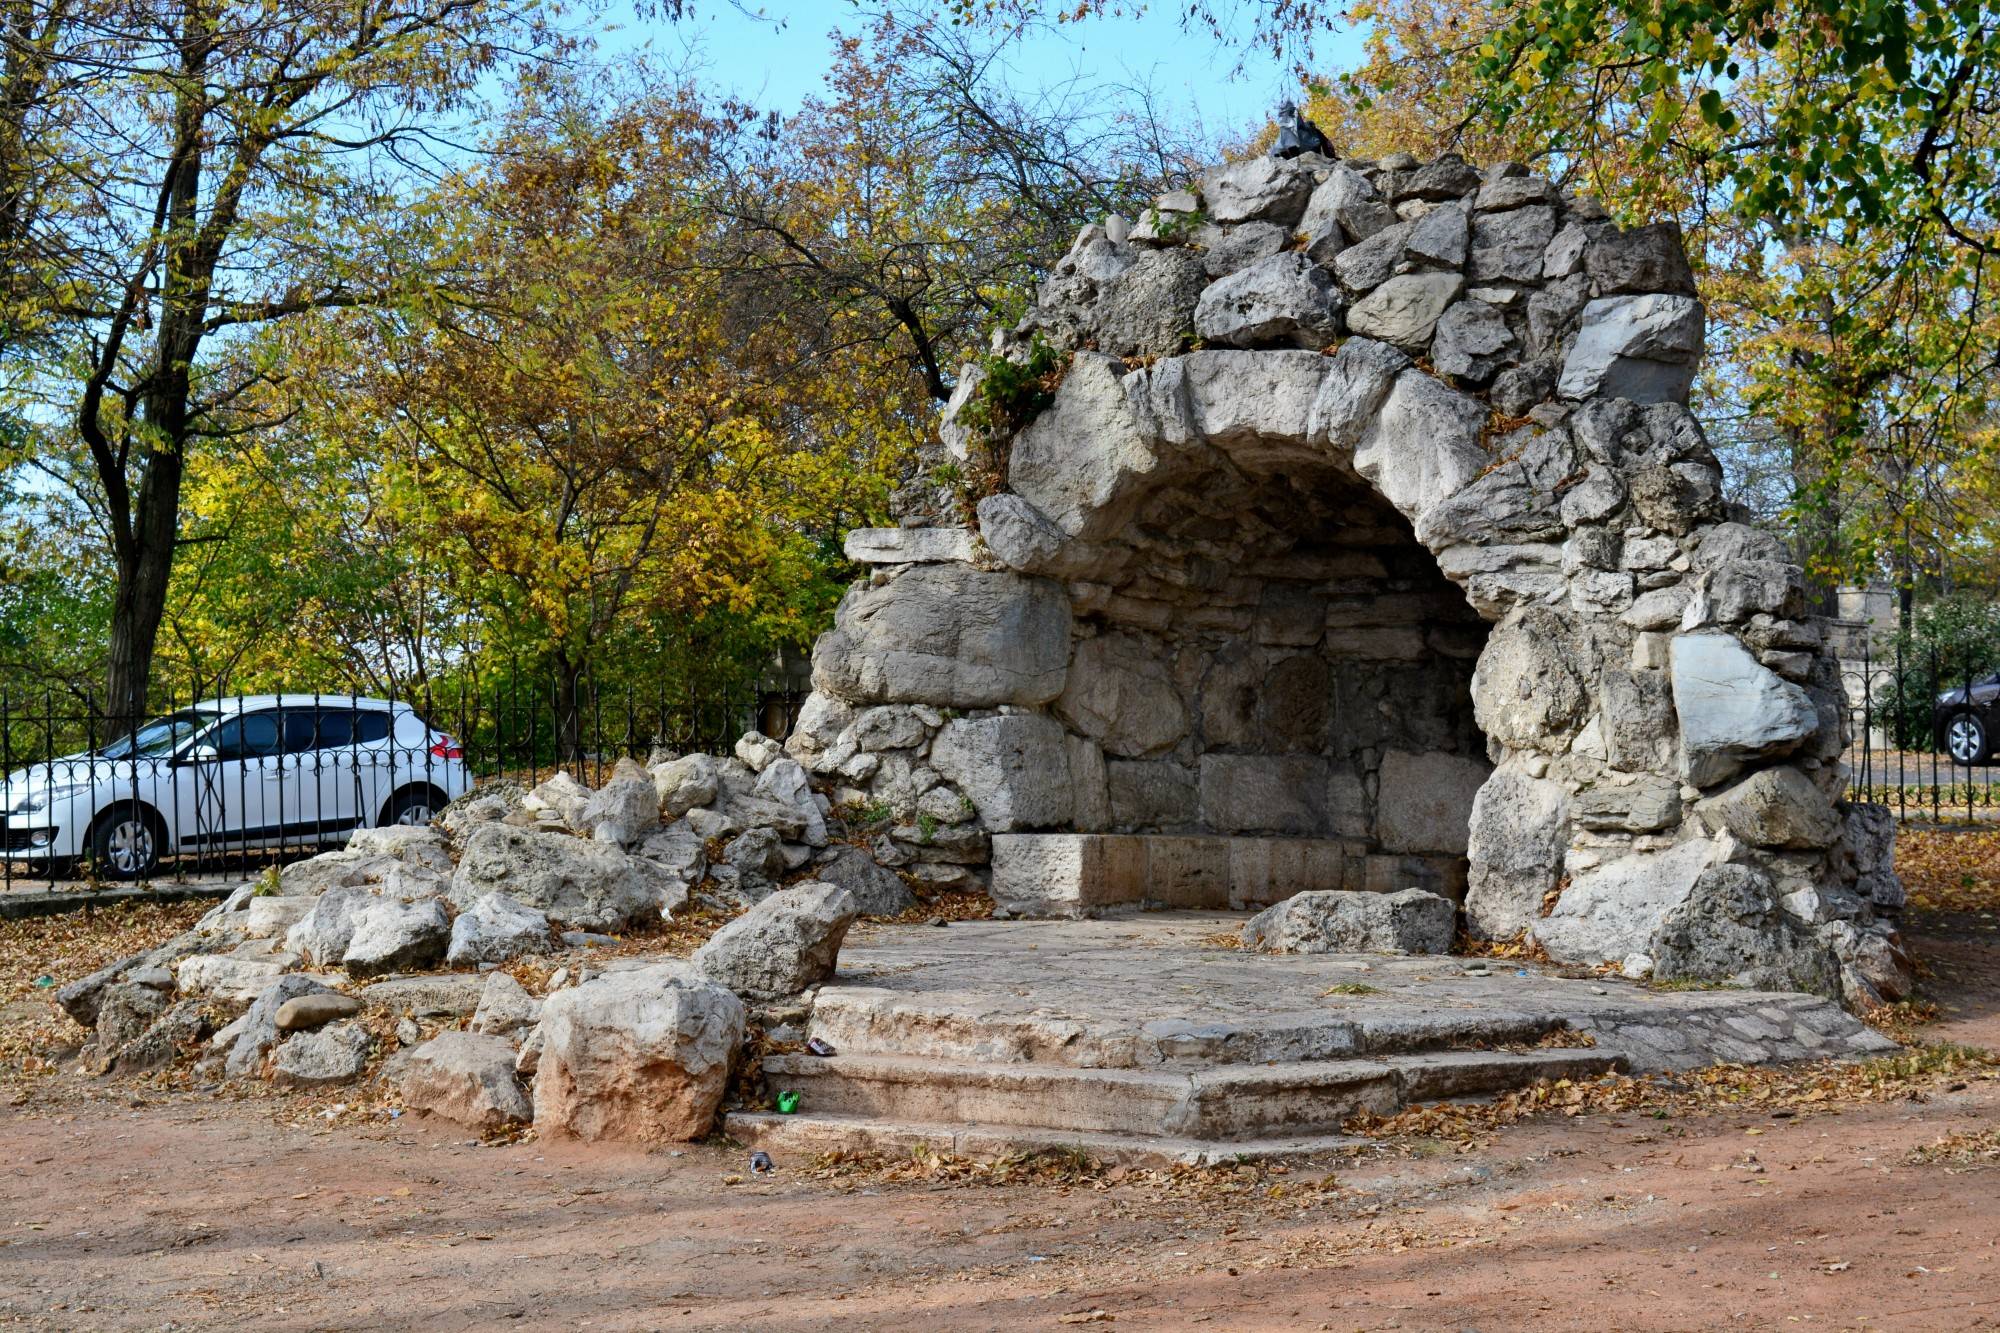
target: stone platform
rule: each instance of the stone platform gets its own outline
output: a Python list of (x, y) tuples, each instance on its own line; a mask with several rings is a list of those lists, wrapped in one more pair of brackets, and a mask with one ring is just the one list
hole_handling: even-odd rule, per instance
[(1414, 1102), (1495, 1094), (1543, 1078), (1881, 1054), (1895, 1046), (1834, 1005), (1810, 995), (1726, 990), (1663, 992), (1615, 979), (1565, 978), (1541, 968), (1453, 957), (1273, 956), (1229, 948), (1244, 914), (1180, 912), (1113, 920), (954, 923), (951, 927), (857, 926), (841, 956), (841, 976), (820, 991), (809, 1032), (835, 1046), (834, 1057), (772, 1056), (764, 1067), (771, 1087), (801, 1092), (800, 1113), (735, 1112), (727, 1122), (733, 1137), (776, 1151), (907, 1150), (919, 1144), (978, 1157), (1066, 1143), (1115, 1161), (1206, 1160), (1303, 1153), (1342, 1146), (1341, 1125), (1357, 1111), (1389, 1112)]

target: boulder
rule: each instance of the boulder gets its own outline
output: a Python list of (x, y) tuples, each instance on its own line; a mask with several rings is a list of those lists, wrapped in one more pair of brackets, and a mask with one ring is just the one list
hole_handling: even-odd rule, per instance
[(815, 866), (813, 873), (819, 881), (834, 885), (851, 895), (859, 912), (867, 916), (895, 916), (918, 906), (918, 900), (899, 876), (892, 870), (878, 863), (866, 849), (851, 846), (840, 848), (832, 858)]
[(750, 731), (740, 737), (733, 748), (735, 756), (756, 773), (762, 773), (769, 765), (784, 757), (782, 744), (756, 731)]
[(1069, 650), (1070, 612), (1066, 592), (1052, 581), (955, 565), (911, 566), (881, 586), (859, 584), (842, 599), (833, 630), (822, 636), (814, 650), (814, 687), (856, 703), (910, 702), (965, 708), (1044, 703), (1061, 693)]
[(471, 974), (444, 974), (398, 977), (375, 982), (361, 989), (357, 996), (365, 1009), (413, 1018), (458, 1018), (474, 1013), (483, 994), (485, 982), (480, 976)]
[(1394, 195), (1399, 202), (1414, 199), (1435, 201), (1458, 200), (1477, 189), (1481, 182), (1480, 173), (1459, 154), (1448, 152), (1401, 178)]
[(754, 791), (756, 798), (787, 808), (796, 813), (797, 830), (787, 836), (815, 848), (827, 845), (828, 835), (823, 816), (805, 770), (798, 762), (785, 756), (770, 761), (760, 772)]
[(449, 847), (442, 832), (436, 827), (393, 824), (376, 827), (358, 828), (351, 833), (344, 850), (357, 855), (386, 857), (412, 867), (448, 874), (453, 865)]
[(679, 909), (686, 902), (687, 889), (650, 861), (628, 855), (617, 847), (557, 833), (487, 824), (476, 829), (467, 840), (449, 895), (453, 905), (464, 911), (489, 893), (501, 892), (518, 902), (539, 909), (561, 925), (596, 930), (618, 930)]
[(1241, 347), (1284, 345), (1319, 348), (1333, 342), (1340, 333), (1342, 301), (1331, 277), (1303, 254), (1279, 252), (1208, 286), (1196, 307), (1195, 333), (1209, 343)]
[(342, 887), (328, 890), (312, 901), (312, 906), (285, 934), (285, 948), (301, 956), (309, 964), (322, 967), (337, 966), (344, 956), (353, 934), (357, 915), (381, 900), (364, 887)]
[(1473, 675), (1472, 690), (1476, 721), (1486, 735), (1514, 749), (1562, 753), (1589, 717), (1591, 698), (1588, 682), (1598, 665), (1587, 634), (1569, 613), (1543, 607), (1530, 607), (1512, 614), (1493, 629)]
[(539, 1022), (542, 1005), (515, 978), (503, 971), (494, 971), (487, 976), (475, 1010), (469, 1024), (469, 1031), (502, 1037)]
[(1790, 752), (1819, 728), (1818, 710), (1804, 690), (1761, 665), (1744, 645), (1731, 635), (1710, 633), (1676, 635), (1670, 644), (1670, 670), (1673, 699), (1680, 726), (1680, 769), (1685, 780), (1701, 788), (1715, 785), (1759, 758)]
[(533, 1092), (534, 1118), (540, 1133), (651, 1144), (699, 1139), (712, 1129), (746, 1027), (745, 1007), (730, 990), (701, 977), (685, 964), (670, 963), (612, 973), (551, 994), (544, 1003)]
[(1310, 196), (1297, 230), (1307, 239), (1309, 256), (1323, 264), (1350, 245), (1359, 243), (1398, 223), (1397, 214), (1368, 178), (1344, 163), (1335, 163), (1326, 180), (1320, 183)]
[(1559, 881), (1570, 840), (1567, 793), (1561, 784), (1511, 769), (1494, 773), (1480, 788), (1472, 803), (1467, 848), (1469, 863), (1465, 910), (1468, 931), (1477, 938), (1507, 940), (1524, 932), (1538, 919), (1543, 900)]
[(351, 977), (361, 978), (427, 968), (441, 960), (452, 938), (451, 922), (441, 903), (435, 900), (413, 903), (381, 898), (355, 915), (353, 933), (340, 961)]
[(627, 846), (640, 841), (660, 826), (660, 799), (653, 776), (630, 759), (621, 759), (611, 779), (580, 806), (572, 826), (580, 833), (595, 836), (598, 840)]
[(1450, 952), (1457, 909), (1449, 899), (1415, 888), (1388, 894), (1331, 890), (1301, 892), (1261, 912), (1245, 924), (1241, 935), (1246, 946), (1279, 953), (1323, 953), (1356, 952), (1408, 954), (1440, 954)]
[(266, 939), (283, 937), (316, 906), (318, 898), (266, 895), (251, 897), (244, 906), (242, 926), (246, 937), (252, 939)]
[(1224, 278), (1283, 251), (1290, 237), (1284, 229), (1271, 223), (1253, 222), (1228, 227), (1211, 225), (1203, 228), (1196, 238), (1204, 248), (1202, 259), (1204, 272), (1211, 278)]
[(312, 1031), (294, 1033), (279, 1044), (271, 1061), (270, 1077), (272, 1082), (282, 1087), (303, 1088), (335, 1086), (353, 1082), (364, 1072), (374, 1048), (373, 1036), (357, 1022), (336, 1022)]
[(95, 1023), (99, 1058), (108, 1061), (130, 1043), (142, 1036), (172, 1003), (168, 995), (151, 987), (120, 981), (103, 988)]
[(1475, 213), (1465, 277), (1474, 283), (1505, 282), (1534, 283), (1542, 281), (1545, 255), (1555, 233), (1555, 212), (1552, 207), (1531, 205), (1506, 211)]
[(523, 799), (523, 807), (528, 813), (538, 816), (547, 815), (567, 827), (575, 829), (582, 812), (589, 803), (592, 793), (566, 771), (558, 771), (529, 791)]
[(239, 1021), (237, 1033), (225, 1059), (224, 1072), (231, 1077), (245, 1077), (259, 1073), (265, 1055), (278, 1043), (280, 1033), (276, 1023), (277, 1012), (289, 1001), (302, 996), (335, 993), (318, 981), (303, 975), (280, 977), (259, 994)]
[(1208, 217), (1218, 223), (1265, 221), (1287, 229), (1297, 226), (1317, 182), (1310, 168), (1299, 159), (1280, 159), (1261, 154), (1206, 172), (1201, 179), (1201, 193)]
[(1893, 812), (1886, 805), (1845, 801), (1841, 806), (1844, 843), (1853, 860), (1856, 873), (1855, 891), (1879, 910), (1898, 912), (1906, 905), (1905, 887), (1895, 872), (1893, 863), (1896, 826)]
[(447, 1032), (413, 1049), (400, 1063), (397, 1078), (399, 1092), (406, 1108), (483, 1130), (497, 1130), (531, 1121), (534, 1109), (515, 1072), (516, 1053), (511, 1043), (500, 1037), (468, 1032)]
[(329, 991), (321, 991), (296, 996), (283, 1002), (275, 1011), (274, 1024), (277, 1031), (283, 1033), (310, 1030), (339, 1019), (352, 1017), (360, 1011), (360, 1002), (351, 996)]
[(653, 767), (651, 772), (659, 802), (670, 818), (678, 819), (690, 809), (708, 805), (716, 799), (721, 789), (720, 763), (711, 755), (691, 754)]
[(1563, 365), (1557, 388), (1562, 397), (1573, 400), (1597, 397), (1626, 399), (1636, 403), (1686, 402), (1702, 349), (1706, 317), (1699, 301), (1689, 296), (1646, 294), (1593, 299), (1584, 307), (1581, 326)]
[(548, 952), (549, 926), (547, 914), (498, 892), (482, 895), (461, 911), (452, 923), (446, 961), (455, 967), (504, 962), (521, 955)]
[(194, 1049), (212, 1033), (213, 1027), (205, 1006), (200, 1000), (183, 1000), (166, 1007), (144, 1030), (113, 1053), (105, 1051), (100, 1037), (99, 1052), (110, 1057), (106, 1072), (122, 1075), (170, 1067), (181, 1054)]
[(1068, 778), (1067, 747), (1063, 727), (1047, 716), (1027, 713), (952, 720), (943, 727), (933, 742), (930, 762), (942, 777), (956, 786), (973, 803), (984, 826), (994, 833), (1062, 825), (1072, 816), (1075, 796)]
[(860, 910), (852, 896), (832, 883), (814, 882), (773, 893), (737, 919), (728, 923), (694, 954), (693, 963), (702, 975), (748, 998), (769, 1000), (796, 994), (833, 976), (841, 943)]
[(1754, 989), (1806, 991), (1836, 999), (1840, 994), (1839, 968), (1830, 948), (1791, 920), (1780, 908), (1770, 880), (1761, 870), (1741, 865), (1720, 865), (1699, 875), (1685, 900), (1666, 914), (1651, 949), (1654, 977), (1659, 981), (1691, 980), (1722, 981)]

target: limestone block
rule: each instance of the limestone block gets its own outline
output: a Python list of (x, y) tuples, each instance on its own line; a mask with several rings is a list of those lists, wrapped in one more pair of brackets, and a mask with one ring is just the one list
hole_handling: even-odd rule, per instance
[(1408, 352), (1421, 353), (1428, 348), (1440, 317), (1463, 289), (1464, 279), (1452, 271), (1402, 274), (1388, 278), (1346, 312), (1348, 327), (1356, 334), (1392, 344)]
[(541, 1050), (532, 1096), (538, 1133), (570, 1135), (587, 1141), (610, 1139), (649, 1143), (696, 1140), (711, 1130), (745, 1029), (745, 1007), (728, 989), (702, 978), (686, 963), (671, 963), (612, 973), (553, 993), (544, 1003)]
[(694, 953), (692, 962), (702, 975), (746, 998), (768, 1000), (797, 994), (830, 978), (834, 974), (838, 953), (850, 925), (861, 914), (857, 902), (845, 889), (827, 882), (810, 882), (772, 893), (719, 931)]
[(1508, 281), (1530, 283), (1542, 281), (1546, 251), (1555, 233), (1555, 210), (1549, 206), (1532, 205), (1501, 212), (1484, 212), (1475, 214), (1465, 277), (1474, 282)]
[(1416, 888), (1393, 893), (1326, 891), (1300, 893), (1261, 912), (1244, 925), (1242, 935), (1245, 946), (1281, 953), (1373, 952), (1403, 954), (1440, 954), (1450, 952), (1457, 910), (1451, 900)]
[(1114, 828), (1137, 830), (1173, 830), (1195, 827), (1200, 817), (1198, 786), (1195, 771), (1173, 760), (1140, 761), (1113, 760), (1106, 763), (1109, 795), (1109, 822)]
[(1070, 826), (1080, 832), (1093, 832), (1105, 829), (1111, 822), (1107, 765), (1103, 748), (1088, 738), (1071, 735), (1067, 739), (1068, 774), (1073, 803)]
[(1456, 153), (1447, 152), (1401, 179), (1395, 195), (1398, 202), (1410, 199), (1441, 201), (1459, 199), (1477, 189), (1482, 181), (1479, 172)]
[(1112, 356), (1079, 351), (1052, 403), (1015, 437), (1009, 454), (1008, 485), (1069, 536), (1094, 539), (1117, 532), (1150, 485), (1166, 480), (1174, 472), (1174, 460), (1142, 431), (1128, 399), (1124, 364)]
[[(1272, 223), (1251, 222), (1229, 226), (1206, 225), (1195, 236), (1195, 241), (1203, 250), (1202, 261), (1204, 272), (1212, 278), (1224, 278), (1281, 252), (1290, 238), (1286, 230)], [(1197, 302), (1197, 324), (1201, 305)]]
[(1569, 842), (1566, 792), (1561, 784), (1511, 769), (1494, 773), (1478, 790), (1471, 807), (1467, 848), (1469, 863), (1465, 908), (1468, 931), (1480, 939), (1512, 939), (1537, 920), (1544, 897), (1558, 883)]
[(1612, 228), (1600, 229), (1585, 248), (1585, 267), (1597, 294), (1640, 293), (1670, 293), (1693, 296), (1697, 290), (1678, 224), (1670, 221), (1622, 231)]
[(1572, 812), (1577, 825), (1594, 831), (1654, 832), (1670, 828), (1682, 820), (1682, 807), (1678, 783), (1669, 779), (1648, 777), (1626, 785), (1602, 784), (1578, 792), (1572, 802)]
[(1480, 760), (1436, 752), (1414, 752), (1391, 749), (1383, 756), (1378, 782), (1375, 837), (1386, 852), (1465, 853), (1468, 848), (1468, 831), (1475, 798), (1492, 769)]
[(1403, 259), (1406, 242), (1415, 229), (1416, 222), (1397, 222), (1374, 233), (1366, 239), (1343, 250), (1332, 260), (1336, 276), (1344, 288), (1355, 295), (1371, 291), (1392, 276)]
[(1328, 444), (1351, 453), (1402, 373), (1410, 367), (1409, 357), (1389, 344), (1362, 337), (1347, 338), (1330, 362), (1308, 415), (1308, 439)]
[(970, 529), (959, 527), (939, 528), (863, 528), (850, 530), (844, 542), (844, 553), (849, 560), (871, 564), (928, 563), (950, 561), (968, 562), (974, 558), (974, 534)]
[(1731, 635), (1709, 633), (1675, 635), (1670, 651), (1672, 694), (1680, 725), (1680, 767), (1684, 780), (1704, 788), (1725, 780), (1750, 761), (1791, 751), (1820, 727), (1817, 708), (1804, 690), (1761, 665), (1744, 645)]
[(1533, 606), (1510, 616), (1493, 630), (1473, 675), (1472, 690), (1476, 721), (1488, 737), (1514, 749), (1561, 753), (1588, 719), (1592, 700), (1587, 682), (1595, 672), (1595, 653), (1586, 635), (1568, 613)]
[(1341, 331), (1340, 315), (1344, 304), (1330, 276), (1303, 254), (1278, 252), (1208, 286), (1196, 307), (1195, 333), (1206, 342), (1239, 347), (1255, 347), (1281, 344), (1318, 349), (1334, 341)]
[(609, 845), (559, 834), (492, 824), (479, 827), (468, 837), (449, 895), (454, 906), (464, 910), (489, 893), (502, 892), (516, 901), (538, 909), (560, 925), (591, 930), (618, 930), (678, 908), (685, 899), (686, 887), (670, 880), (658, 865)]
[(1201, 193), (1209, 218), (1218, 223), (1266, 221), (1287, 229), (1296, 226), (1317, 183), (1312, 168), (1331, 165), (1320, 157), (1281, 159), (1261, 154), (1211, 170), (1201, 176)]
[(1800, 850), (1818, 849), (1831, 845), (1842, 833), (1842, 821), (1830, 798), (1801, 771), (1788, 765), (1760, 770), (1723, 791), (1696, 803), (1695, 814), (1712, 830), (1725, 830), (1754, 846)]
[(481, 896), (453, 920), (446, 959), (452, 966), (471, 966), (483, 962), (502, 962), (528, 954), (549, 951), (549, 928), (547, 914), (498, 892)]
[(1668, 913), (1686, 901), (1697, 879), (1715, 858), (1717, 847), (1703, 839), (1693, 839), (1663, 850), (1635, 852), (1574, 876), (1549, 915), (1535, 922), (1532, 933), (1556, 962), (1583, 964), (1621, 961), (1632, 953), (1649, 952), (1657, 932)]
[(1474, 480), (1491, 459), (1479, 443), (1487, 412), (1477, 403), (1413, 367), (1399, 377), (1359, 441), (1355, 454), (1355, 469), (1412, 522)]
[(1626, 399), (1636, 403), (1685, 402), (1702, 349), (1705, 315), (1700, 302), (1689, 296), (1648, 294), (1598, 298), (1584, 307), (1579, 334), (1564, 363), (1557, 391), (1565, 398), (1575, 400), (1596, 396)]
[(1064, 691), (1053, 704), (1053, 711), (1075, 730), (1101, 744), (1108, 753), (1126, 758), (1144, 757), (1170, 748), (1187, 732), (1190, 716), (1168, 675), (1161, 647), (1135, 636), (1113, 632), (1081, 641), (1071, 662)]
[(1344, 163), (1336, 163), (1326, 180), (1320, 183), (1310, 197), (1298, 228), (1308, 241), (1308, 252), (1317, 262), (1325, 262), (1347, 247), (1363, 241), (1398, 222), (1394, 210), (1365, 176)]
[(530, 1121), (534, 1109), (515, 1072), (516, 1054), (512, 1043), (502, 1037), (468, 1032), (446, 1032), (415, 1048), (398, 1066), (397, 1083), (403, 1102), (410, 1109), (483, 1130), (497, 1130)]
[(1175, 442), (1209, 442), (1222, 448), (1240, 463), (1274, 465), (1317, 463), (1322, 456), (1306, 439), (1312, 410), (1329, 367), (1329, 359), (1315, 352), (1300, 350), (1267, 351), (1221, 350), (1196, 352), (1159, 361), (1145, 374), (1142, 392), (1146, 411), (1166, 439)]
[(1437, 321), (1430, 355), (1437, 372), (1468, 384), (1483, 385), (1517, 354), (1516, 341), (1501, 311), (1484, 301), (1461, 300), (1448, 307)]
[(1675, 720), (1667, 672), (1606, 669), (1601, 678), (1603, 737), (1607, 762), (1614, 768), (1634, 772), (1671, 770), (1676, 750)]
[(1326, 760), (1316, 755), (1257, 755), (1205, 754), (1200, 761), (1200, 787), (1203, 822), (1217, 832), (1308, 834), (1321, 831), (1325, 826), (1324, 801), (1328, 777)]
[(912, 566), (880, 587), (859, 583), (842, 599), (833, 630), (822, 636), (814, 650), (814, 687), (854, 703), (910, 702), (961, 708), (1043, 703), (1061, 693), (1069, 650), (1070, 616), (1067, 596), (1058, 584), (1005, 572), (985, 572), (954, 564)]
[(998, 832), (1057, 826), (1069, 822), (1075, 806), (1069, 781), (1067, 744), (1062, 726), (1047, 716), (1026, 713), (956, 720), (947, 723), (934, 740), (930, 758), (935, 770), (972, 800), (986, 829)]
[(412, 904), (383, 897), (361, 911), (354, 917), (354, 929), (341, 961), (348, 973), (356, 978), (377, 976), (391, 972), (424, 969), (441, 960), (451, 939), (451, 923), (441, 903), (434, 899)]
[(1436, 207), (1418, 219), (1405, 244), (1405, 256), (1421, 263), (1454, 270), (1462, 268), (1466, 261), (1469, 219), (1461, 202), (1452, 202)]
[(1686, 899), (1665, 915), (1651, 950), (1657, 980), (1694, 979), (1725, 982), (1753, 989), (1800, 990), (1837, 998), (1840, 992), (1838, 967), (1831, 950), (1808, 930), (1800, 928), (1780, 909), (1769, 877), (1754, 867), (1724, 864), (1704, 871), (1696, 881)]

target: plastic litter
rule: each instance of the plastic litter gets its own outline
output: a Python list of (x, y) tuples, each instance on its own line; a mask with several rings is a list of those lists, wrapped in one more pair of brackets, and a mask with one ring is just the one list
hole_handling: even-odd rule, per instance
[(45, 989), (54, 987), (57, 983), (53, 977), (45, 974), (34, 979), (32, 983), (33, 987), (39, 989)]
[(783, 1090), (778, 1093), (776, 1100), (776, 1108), (779, 1113), (788, 1115), (796, 1113), (801, 1099), (801, 1094), (794, 1090)]
[(755, 1175), (771, 1174), (775, 1171), (774, 1163), (766, 1152), (759, 1150), (752, 1153), (749, 1164), (751, 1173)]
[(806, 1042), (805, 1047), (808, 1053), (820, 1057), (829, 1057), (836, 1054), (836, 1048), (830, 1043), (818, 1037), (813, 1037)]

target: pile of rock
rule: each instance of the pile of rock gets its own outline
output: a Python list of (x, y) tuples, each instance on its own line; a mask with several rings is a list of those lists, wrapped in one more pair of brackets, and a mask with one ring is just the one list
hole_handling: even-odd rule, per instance
[[(700, 1136), (712, 1121), (756, 1005), (791, 1002), (832, 975), (848, 926), (865, 911), (894, 914), (916, 903), (907, 886), (859, 847), (835, 843), (831, 804), (774, 742), (752, 733), (727, 760), (696, 754), (643, 767), (625, 760), (596, 792), (561, 774), (531, 790), (478, 793), (448, 810), (435, 828), (360, 829), (343, 849), (285, 867), (272, 878), (244, 886), (183, 935), (58, 990), (58, 1003), (95, 1037), (86, 1060), (114, 1073), (155, 1067), (194, 1054), (208, 1074), (302, 1088), (352, 1083), (388, 1052), (382, 1071), (411, 1106), (489, 1129), (532, 1119), (553, 1132), (648, 1139)], [(697, 903), (748, 911), (716, 933), (692, 960), (615, 957), (593, 967), (587, 951), (616, 932), (660, 921)], [(552, 973), (547, 999), (534, 998), (503, 966), (525, 955), (581, 954)], [(440, 1020), (452, 1029), (424, 1040)]]

